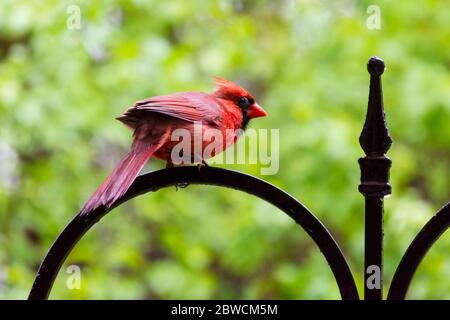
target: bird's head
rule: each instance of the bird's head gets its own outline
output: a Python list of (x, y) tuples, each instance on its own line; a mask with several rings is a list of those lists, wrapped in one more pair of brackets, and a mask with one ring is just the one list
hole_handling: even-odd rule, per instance
[(249, 119), (267, 116), (267, 112), (260, 106), (256, 103), (254, 97), (246, 90), (240, 86), (228, 80), (218, 77), (214, 77), (216, 89), (214, 92), (214, 95), (219, 98), (231, 101), (233, 103), (241, 109), (243, 114), (243, 119)]

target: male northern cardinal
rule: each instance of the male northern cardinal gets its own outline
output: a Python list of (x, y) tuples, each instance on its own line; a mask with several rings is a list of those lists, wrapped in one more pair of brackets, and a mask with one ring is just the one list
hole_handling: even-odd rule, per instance
[[(152, 156), (166, 161), (168, 166), (172, 166), (171, 154), (174, 147), (178, 142), (170, 138), (175, 129), (186, 129), (194, 136), (194, 125), (201, 122), (202, 130), (213, 129), (219, 130), (225, 135), (225, 131), (245, 129), (250, 119), (268, 115), (255, 101), (250, 93), (235, 83), (221, 78), (215, 78), (216, 90), (211, 94), (196, 92), (183, 92), (170, 95), (158, 96), (139, 101), (129, 108), (117, 119), (133, 130), (133, 141), (131, 150), (90, 198), (80, 211), (80, 215), (85, 215), (100, 206), (110, 207), (115, 201), (125, 193), (147, 162)], [(226, 138), (220, 149), (215, 154), (222, 151), (237, 140), (237, 136), (231, 141)], [(204, 156), (191, 154), (194, 161), (204, 162)], [(201, 146), (202, 150), (211, 141), (202, 141)]]

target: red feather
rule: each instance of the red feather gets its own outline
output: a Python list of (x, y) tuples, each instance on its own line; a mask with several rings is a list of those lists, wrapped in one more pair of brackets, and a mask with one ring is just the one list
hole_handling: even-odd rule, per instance
[(222, 108), (218, 101), (212, 96), (208, 94), (199, 92), (184, 92), (166, 96), (158, 96), (139, 101), (126, 111), (122, 116), (118, 118), (120, 121), (127, 120), (131, 118), (139, 117), (142, 113), (144, 111), (151, 113), (156, 113), (163, 114), (186, 121), (191, 122), (201, 121), (208, 122), (216, 122), (220, 121)]
[(158, 142), (151, 144), (143, 142), (137, 139), (133, 143), (131, 151), (127, 154), (109, 176), (89, 199), (80, 211), (81, 216), (85, 215), (101, 205), (108, 207), (125, 193), (154, 152), (158, 150), (166, 141), (169, 135), (165, 133)]

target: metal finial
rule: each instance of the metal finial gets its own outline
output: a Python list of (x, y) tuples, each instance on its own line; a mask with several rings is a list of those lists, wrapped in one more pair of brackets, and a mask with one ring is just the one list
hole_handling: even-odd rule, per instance
[(383, 60), (376, 56), (372, 56), (369, 60), (367, 64), (367, 68), (369, 72), (372, 76), (381, 76), (383, 73), (385, 69), (385, 65)]
[(392, 140), (389, 134), (385, 119), (385, 116), (383, 108), (383, 103), (381, 81), (381, 76), (384, 71), (385, 67), (384, 61), (375, 56), (374, 56), (369, 59), (367, 66), (368, 70), (371, 75), (370, 85), (370, 89), (367, 114), (364, 126), (359, 139), (361, 146), (367, 155), (381, 155), (385, 154), (392, 144)]

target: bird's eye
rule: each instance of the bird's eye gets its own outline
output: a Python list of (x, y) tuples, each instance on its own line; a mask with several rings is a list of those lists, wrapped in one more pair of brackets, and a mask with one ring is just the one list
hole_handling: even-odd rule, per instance
[(240, 97), (237, 102), (238, 106), (244, 109), (248, 109), (249, 108), (251, 104), (248, 98), (246, 97)]

